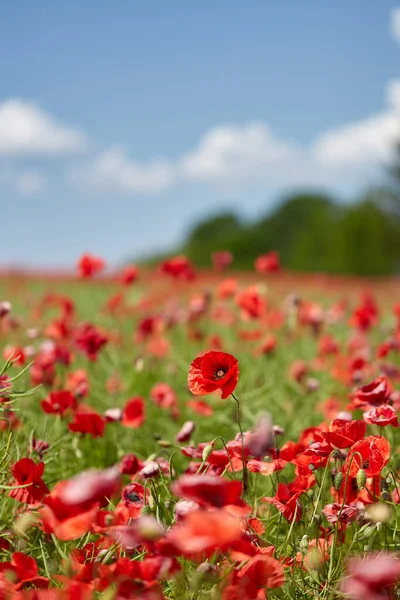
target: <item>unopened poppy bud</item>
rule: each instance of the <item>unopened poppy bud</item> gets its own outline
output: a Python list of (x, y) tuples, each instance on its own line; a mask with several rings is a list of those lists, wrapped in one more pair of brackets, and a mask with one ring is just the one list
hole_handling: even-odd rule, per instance
[(217, 568), (216, 566), (212, 564), (207, 562), (204, 562), (200, 564), (196, 570), (198, 574), (202, 575), (202, 577), (209, 581), (213, 581), (217, 574)]
[(207, 461), (213, 451), (213, 445), (211, 442), (204, 447), (202, 454), (202, 461), (205, 462)]
[(11, 303), (8, 301), (3, 301), (1, 302), (0, 303), (0, 319), (2, 319), (8, 315), (11, 311), (12, 307)]
[(173, 445), (167, 440), (162, 439), (157, 441), (158, 445), (164, 448), (169, 448)]
[(356, 477), (357, 487), (359, 491), (363, 490), (366, 484), (367, 478), (366, 473), (364, 469), (359, 469), (359, 470)]
[(344, 479), (343, 473), (342, 472), (338, 472), (335, 476), (333, 486), (336, 491), (339, 491), (343, 483)]
[(285, 433), (285, 432), (284, 428), (278, 425), (273, 425), (273, 428), (272, 428), (274, 435), (284, 435)]
[(176, 441), (180, 443), (188, 441), (191, 437), (195, 429), (195, 423), (192, 421), (186, 421), (182, 426), (176, 437)]
[(309, 539), (307, 535), (304, 535), (301, 540), (300, 543), (300, 550), (303, 554), (304, 553), (307, 551), (309, 543)]
[(392, 499), (390, 494), (388, 490), (386, 489), (382, 491), (381, 498), (386, 502), (390, 502)]

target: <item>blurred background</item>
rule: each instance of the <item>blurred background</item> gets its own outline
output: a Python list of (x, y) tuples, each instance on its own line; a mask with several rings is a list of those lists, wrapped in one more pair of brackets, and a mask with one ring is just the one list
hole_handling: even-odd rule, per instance
[(279, 2), (231, 0), (192, 2), (177, 0), (54, 2), (29, 0), (23, 4), (3, 1), (0, 25), (0, 189), (1, 207), (0, 268), (60, 269), (71, 268), (82, 253), (89, 251), (104, 257), (110, 267), (184, 253), (199, 266), (209, 266), (212, 250), (231, 250), (236, 268), (251, 268), (257, 255), (276, 249), (285, 268), (301, 271), (369, 275), (387, 275), (400, 273), (400, 6), (386, 0), (338, 0), (334, 2), (286, 0)]

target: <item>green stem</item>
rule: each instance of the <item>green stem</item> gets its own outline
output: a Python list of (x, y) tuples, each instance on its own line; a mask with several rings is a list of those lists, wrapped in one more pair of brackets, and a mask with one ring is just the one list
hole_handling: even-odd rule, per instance
[(243, 486), (242, 495), (244, 496), (246, 492), (247, 488), (247, 474), (245, 457), (244, 444), (244, 437), (242, 428), (241, 424), (240, 411), (240, 404), (238, 399), (232, 391), (232, 396), (236, 403), (236, 412), (238, 425), (241, 436), (241, 451), (242, 455), (243, 477), (242, 475)]

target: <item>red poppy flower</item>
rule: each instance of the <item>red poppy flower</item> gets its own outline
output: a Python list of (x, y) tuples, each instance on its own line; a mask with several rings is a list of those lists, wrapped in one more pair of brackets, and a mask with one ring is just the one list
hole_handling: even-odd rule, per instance
[(104, 260), (96, 256), (89, 254), (83, 254), (78, 262), (78, 271), (80, 276), (84, 278), (89, 278), (96, 274), (104, 269), (105, 265)]
[(124, 268), (122, 272), (120, 277), (121, 281), (124, 285), (130, 285), (135, 282), (138, 277), (139, 273), (139, 272), (136, 266), (132, 265), (128, 265), (128, 266)]
[(52, 414), (58, 414), (63, 415), (68, 409), (75, 410), (76, 406), (76, 400), (70, 391), (58, 390), (60, 391), (54, 391), (50, 393), (47, 399), (41, 401), (41, 406), (45, 413)]
[(303, 491), (292, 491), (292, 484), (286, 485), (281, 482), (278, 486), (277, 492), (275, 497), (263, 497), (261, 501), (274, 505), (283, 515), (289, 522), (292, 522), (296, 514), (296, 522), (300, 520), (302, 515), (302, 509), (299, 497)]
[(177, 404), (177, 397), (175, 392), (173, 388), (169, 384), (161, 382), (154, 385), (150, 392), (150, 396), (153, 401), (159, 406), (166, 409), (171, 408)]
[(92, 435), (94, 438), (103, 436), (105, 427), (105, 420), (101, 416), (94, 412), (80, 412), (75, 414), (74, 421), (67, 426), (72, 431), (77, 433), (88, 434)]
[(45, 577), (40, 576), (35, 559), (21, 552), (13, 552), (11, 562), (4, 562), (0, 563), (0, 571), (7, 576), (8, 573), (14, 575), (16, 581), (14, 585), (14, 590), (17, 591), (26, 587), (31, 586), (37, 588), (46, 589), (49, 585), (49, 580)]
[(214, 409), (208, 404), (204, 401), (200, 400), (190, 400), (187, 402), (187, 406), (190, 407), (193, 411), (202, 416), (212, 416), (214, 413)]
[(360, 388), (353, 393), (353, 398), (355, 406), (374, 405), (379, 405), (385, 403), (387, 403), (390, 397), (390, 391), (388, 382), (385, 377), (379, 377), (368, 384)]
[(220, 251), (212, 253), (212, 261), (213, 265), (216, 270), (223, 270), (230, 266), (233, 260), (233, 256), (231, 252), (227, 251)]
[(380, 406), (374, 407), (365, 413), (363, 414), (363, 418), (366, 423), (371, 424), (375, 424), (384, 427), (392, 424), (395, 428), (399, 426), (397, 414), (393, 407), (385, 404)]
[(235, 505), (242, 503), (241, 499), (242, 485), (241, 481), (227, 480), (217, 476), (207, 475), (183, 475), (173, 484), (171, 488), (174, 494), (186, 500), (193, 501), (201, 505), (219, 508), (230, 504)]
[[(262, 597), (259, 594), (261, 590), (280, 587), (284, 584), (285, 579), (283, 565), (277, 560), (271, 556), (263, 554), (258, 554), (249, 559), (246, 564), (239, 569), (233, 572), (232, 582), (223, 589), (222, 600), (255, 600)], [(267, 597), (263, 594), (263, 598)]]
[(23, 503), (32, 504), (42, 501), (41, 500), (49, 491), (45, 483), (43, 482), (42, 477), (44, 470), (44, 462), (37, 464), (30, 458), (23, 458), (15, 463), (11, 470), (12, 474), (15, 479), (14, 486), (25, 485), (28, 487), (14, 489), (9, 491), (9, 496)]
[(145, 414), (144, 401), (142, 397), (136, 397), (129, 400), (125, 406), (123, 412), (122, 421), (121, 421), (124, 426), (132, 428), (139, 428), (143, 423), (145, 419)]
[(280, 268), (279, 255), (276, 251), (272, 251), (268, 253), (258, 257), (255, 262), (255, 268), (257, 272), (261, 273), (265, 273), (278, 272)]
[(211, 351), (197, 358), (192, 362), (188, 376), (188, 383), (190, 391), (195, 395), (204, 395), (213, 392), (217, 390), (221, 390), (221, 398), (225, 399), (235, 390), (238, 380), (239, 374), (238, 361), (234, 356), (221, 352)]
[(160, 271), (165, 274), (169, 275), (174, 278), (189, 281), (193, 280), (195, 276), (195, 272), (192, 263), (185, 256), (182, 255), (169, 259), (160, 264)]
[(390, 459), (390, 445), (387, 439), (381, 436), (370, 436), (360, 440), (353, 445), (350, 450), (343, 467), (343, 473), (346, 477), (347, 472), (352, 477), (356, 477), (359, 470), (364, 468), (367, 478), (379, 475)]
[(336, 523), (338, 521), (347, 524), (356, 520), (360, 512), (359, 508), (350, 505), (334, 503), (325, 506), (322, 510), (322, 512), (327, 520), (332, 523)]
[(242, 316), (247, 320), (254, 319), (259, 319), (265, 315), (266, 309), (266, 303), (264, 299), (261, 295), (257, 287), (253, 285), (239, 293), (236, 298), (236, 302), (242, 312)]
[(90, 323), (83, 323), (77, 327), (74, 334), (74, 340), (77, 347), (80, 351), (87, 355), (88, 359), (92, 361), (96, 360), (98, 353), (107, 342), (108, 338), (98, 330), (95, 326)]
[(334, 446), (341, 449), (347, 448), (353, 445), (356, 441), (360, 440), (364, 437), (366, 430), (366, 426), (364, 422), (359, 420), (352, 420), (348, 421), (343, 419), (334, 419), (330, 425), (329, 432), (321, 432), (324, 439)]
[(68, 486), (68, 482), (61, 482), (55, 486), (50, 494), (43, 499), (44, 508), (39, 511), (45, 533), (54, 533), (58, 539), (66, 541), (78, 538), (84, 534), (91, 530), (92, 524), (95, 523), (97, 514), (99, 509), (99, 503), (66, 504), (62, 499), (63, 488)]
[(387, 553), (380, 553), (367, 556), (364, 560), (360, 558), (353, 558), (348, 565), (347, 575), (342, 584), (342, 590), (350, 600), (381, 600), (395, 598), (394, 586), (400, 581), (400, 561), (394, 555)]
[(177, 551), (183, 554), (189, 554), (201, 552), (212, 552), (217, 549), (224, 550), (242, 537), (242, 530), (239, 519), (232, 518), (226, 511), (222, 510), (209, 511), (203, 510), (199, 510), (188, 513), (182, 522), (178, 523), (168, 532), (167, 539)]

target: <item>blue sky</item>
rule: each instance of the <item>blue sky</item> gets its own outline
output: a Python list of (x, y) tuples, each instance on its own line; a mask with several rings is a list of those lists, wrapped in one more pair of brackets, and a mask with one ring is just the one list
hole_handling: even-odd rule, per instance
[(278, 2), (231, 0), (192, 2), (177, 0), (55, 2), (27, 0), (22, 11), (18, 3), (3, 3), (0, 24), (0, 193), (2, 212), (2, 234), (0, 238), (0, 265), (69, 266), (86, 250), (101, 254), (112, 264), (178, 244), (196, 218), (231, 207), (250, 218), (266, 211), (290, 190), (304, 187), (330, 190), (340, 198), (348, 199), (380, 177), (381, 165), (390, 160), (391, 146), (400, 132), (400, 13), (395, 2), (366, 0), (328, 2), (288, 0)]

